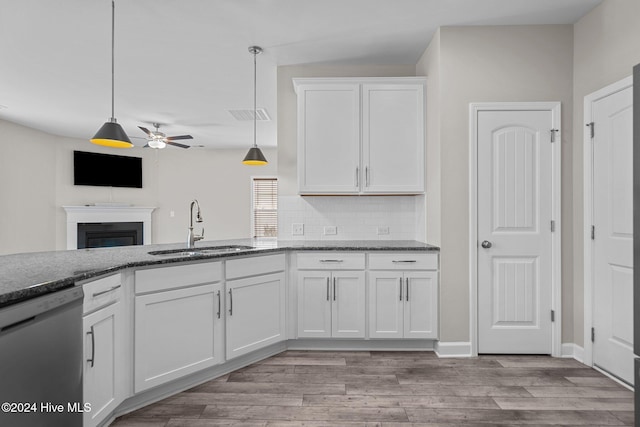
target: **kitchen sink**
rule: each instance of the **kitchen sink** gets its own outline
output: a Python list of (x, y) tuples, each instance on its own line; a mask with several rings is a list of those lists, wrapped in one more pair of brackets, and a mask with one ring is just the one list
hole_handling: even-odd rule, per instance
[(252, 246), (234, 245), (230, 245), (226, 246), (218, 246), (197, 248), (181, 249), (154, 251), (149, 252), (150, 255), (158, 256), (177, 257), (191, 257), (203, 255), (223, 254), (227, 254), (254, 249)]

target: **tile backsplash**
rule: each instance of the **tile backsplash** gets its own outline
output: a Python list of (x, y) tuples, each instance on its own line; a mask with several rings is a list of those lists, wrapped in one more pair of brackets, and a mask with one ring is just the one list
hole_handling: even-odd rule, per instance
[[(377, 239), (425, 241), (425, 196), (281, 196), (278, 200), (278, 238), (285, 240), (373, 240)], [(303, 235), (295, 235), (292, 231), (294, 224), (299, 228), (302, 223)]]

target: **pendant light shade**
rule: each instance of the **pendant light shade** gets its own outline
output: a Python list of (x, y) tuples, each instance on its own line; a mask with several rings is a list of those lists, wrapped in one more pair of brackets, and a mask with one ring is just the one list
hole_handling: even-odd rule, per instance
[(123, 128), (117, 123), (114, 112), (114, 66), (115, 14), (115, 0), (112, 0), (112, 26), (111, 73), (111, 116), (110, 121), (106, 122), (98, 131), (90, 141), (95, 144), (109, 147), (120, 148), (131, 148), (133, 145)]
[(112, 121), (104, 123), (95, 135), (90, 141), (95, 144), (105, 146), (117, 148), (131, 148), (133, 145), (122, 127), (112, 117)]
[(248, 165), (264, 165), (268, 163), (266, 159), (261, 150), (257, 147), (251, 147), (247, 154), (243, 160), (243, 164)]
[(250, 53), (254, 55), (254, 112), (253, 118), (254, 132), (254, 143), (243, 160), (243, 164), (247, 165), (256, 166), (266, 165), (268, 163), (265, 157), (257, 145), (256, 138), (257, 138), (256, 131), (257, 112), (256, 101), (257, 84), (256, 83), (256, 58), (258, 54), (262, 53), (263, 49), (257, 46), (250, 46), (248, 49)]

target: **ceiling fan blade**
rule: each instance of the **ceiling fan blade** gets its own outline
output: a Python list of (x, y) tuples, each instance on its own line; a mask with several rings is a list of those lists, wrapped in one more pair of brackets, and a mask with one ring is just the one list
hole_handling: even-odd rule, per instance
[(140, 126), (138, 126), (140, 130), (141, 129), (144, 132), (149, 136), (152, 136), (152, 134), (147, 128)]
[(194, 138), (190, 135), (179, 135), (181, 136), (176, 136), (166, 137), (166, 140), (168, 141), (179, 140), (192, 139)]
[(166, 142), (169, 146), (170, 145), (178, 147), (187, 149), (191, 147), (190, 146), (178, 143), (172, 142), (167, 140)]

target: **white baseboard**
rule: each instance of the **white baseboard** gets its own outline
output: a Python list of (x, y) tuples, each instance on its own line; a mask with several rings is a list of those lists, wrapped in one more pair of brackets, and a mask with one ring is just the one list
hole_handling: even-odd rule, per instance
[(471, 342), (445, 342), (439, 341), (435, 343), (435, 351), (438, 356), (442, 358), (453, 357), (471, 357)]
[(573, 343), (563, 343), (561, 350), (561, 357), (566, 358), (573, 358), (579, 362), (584, 363), (584, 348)]

